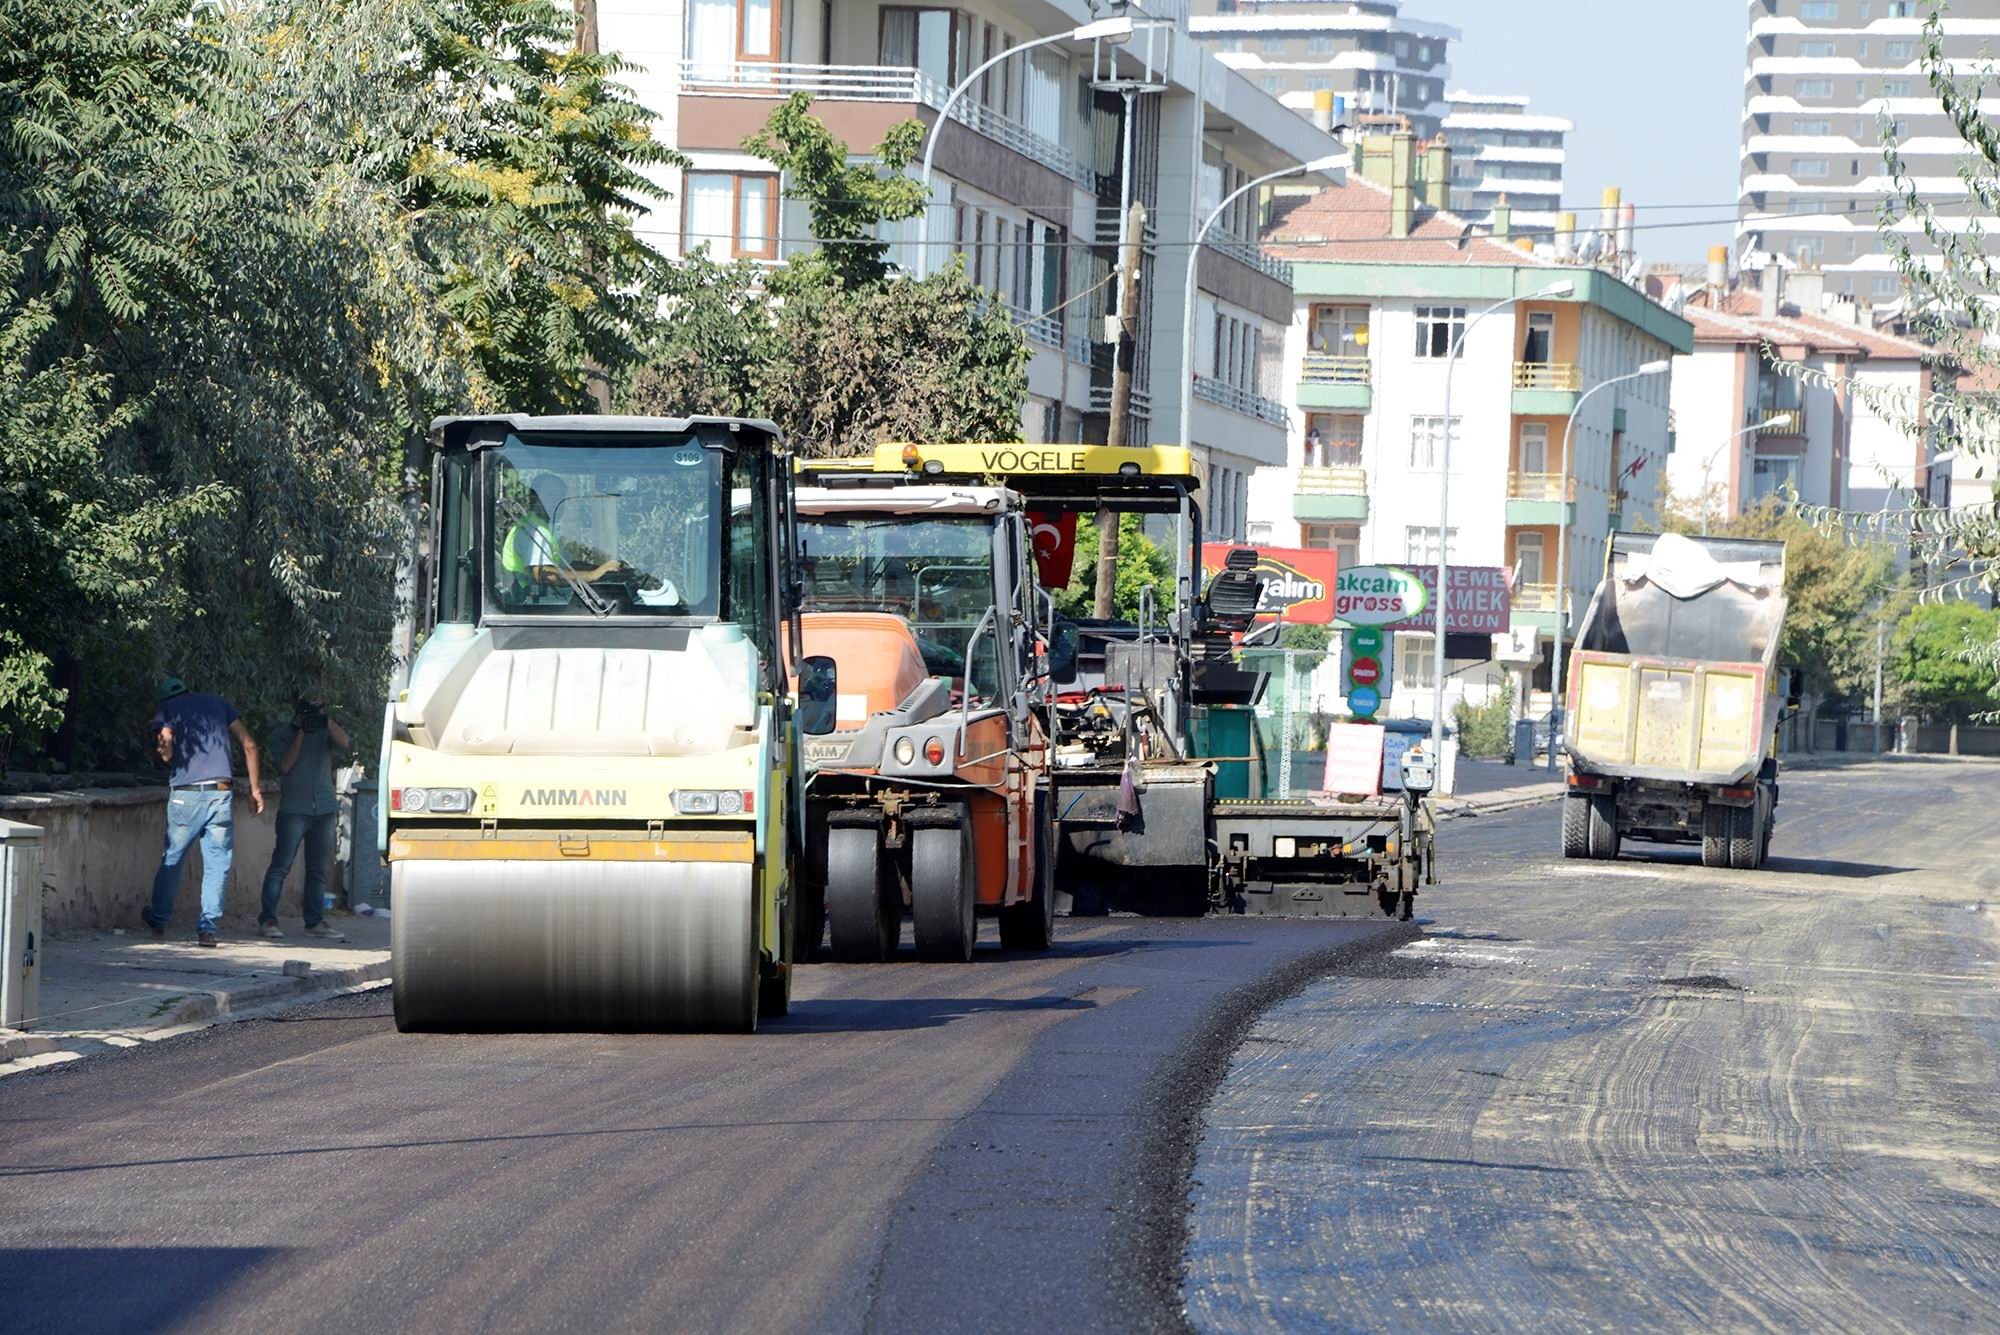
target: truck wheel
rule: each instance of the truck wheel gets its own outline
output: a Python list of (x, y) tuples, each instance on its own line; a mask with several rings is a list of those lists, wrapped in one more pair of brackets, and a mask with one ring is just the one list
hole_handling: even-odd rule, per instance
[(885, 889), (879, 830), (872, 826), (830, 827), (827, 839), (827, 879), (826, 902), (833, 960), (844, 962), (880, 962), (893, 957), (900, 934), (900, 905), (890, 907)]
[(999, 914), (1000, 941), (1003, 949), (1014, 951), (1043, 951), (1052, 943), (1055, 914), (1054, 850), (1045, 825), (1039, 825), (1037, 834), (1035, 882), (1032, 899), (1003, 907)]
[(918, 959), (928, 962), (969, 962), (976, 942), (976, 904), (975, 879), (969, 866), (969, 832), (959, 824), (914, 827), (910, 832), (910, 871), (913, 926)]
[(1755, 870), (1761, 863), (1761, 835), (1758, 827), (1761, 802), (1753, 802), (1749, 807), (1726, 808), (1729, 814), (1729, 866), (1739, 870)]
[(1587, 814), (1588, 836), (1588, 857), (1597, 860), (1614, 860), (1619, 855), (1620, 839), (1616, 822), (1616, 798), (1608, 794), (1589, 798)]
[(1702, 866), (1712, 868), (1729, 868), (1730, 808), (1719, 804), (1704, 804), (1702, 819)]
[(1774, 796), (1769, 803), (1765, 805), (1762, 815), (1761, 832), (1761, 845), (1759, 861), (1760, 865), (1768, 863), (1770, 856), (1770, 846), (1775, 826), (1775, 811), (1776, 801)]
[(1589, 836), (1590, 818), (1590, 802), (1588, 797), (1578, 794), (1568, 794), (1563, 798), (1561, 833), (1563, 857), (1571, 859), (1582, 859), (1590, 856)]
[(824, 887), (803, 879), (793, 889), (794, 924), (793, 963), (810, 963), (817, 959), (826, 931), (826, 900)]

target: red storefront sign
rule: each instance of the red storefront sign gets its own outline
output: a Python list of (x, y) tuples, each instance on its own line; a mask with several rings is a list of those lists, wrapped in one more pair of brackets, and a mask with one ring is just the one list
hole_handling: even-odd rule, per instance
[[(1283, 620), (1287, 624), (1328, 625), (1333, 621), (1335, 587), (1338, 573), (1337, 553), (1324, 549), (1298, 549), (1254, 546), (1259, 558), (1254, 573), (1265, 582), (1257, 620), (1263, 621)], [(1202, 547), (1204, 582), (1222, 570), (1230, 552), (1250, 544), (1209, 543)]]

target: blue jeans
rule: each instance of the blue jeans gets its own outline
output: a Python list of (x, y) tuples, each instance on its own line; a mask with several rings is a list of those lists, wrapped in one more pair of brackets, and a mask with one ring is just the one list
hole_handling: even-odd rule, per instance
[(223, 893), (233, 854), (233, 793), (224, 790), (179, 788), (170, 791), (164, 857), (156, 875), (150, 908), (142, 915), (150, 925), (164, 929), (171, 920), (182, 874), (182, 860), (199, 838), (204, 859), (198, 932), (215, 933), (223, 908)]
[(313, 815), (281, 812), (277, 816), (272, 859), (263, 881), (260, 923), (275, 923), (284, 880), (291, 870), (302, 843), (306, 856), (304, 884), (302, 892), (304, 923), (308, 930), (319, 925), (323, 917), (327, 885), (335, 837), (336, 814)]

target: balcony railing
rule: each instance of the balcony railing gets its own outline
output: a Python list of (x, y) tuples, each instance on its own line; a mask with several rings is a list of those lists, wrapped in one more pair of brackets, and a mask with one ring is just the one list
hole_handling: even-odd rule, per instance
[[(1805, 419), (1802, 406), (1793, 406), (1786, 408), (1776, 408), (1754, 409), (1746, 414), (1746, 427), (1757, 427), (1756, 435), (1760, 438), (1779, 436), (1801, 436), (1805, 434)], [(1761, 424), (1775, 419), (1775, 424), (1767, 427)]]
[(1305, 467), (1360, 468), (1363, 457), (1363, 442), (1359, 439), (1346, 439), (1321, 440), (1316, 445), (1309, 437), (1306, 443), (1306, 457), (1304, 463)]
[[(1091, 411), (1095, 413), (1107, 413), (1111, 411), (1113, 392), (1110, 385), (1092, 385), (1090, 392)], [(1135, 387), (1130, 393), (1130, 412), (1135, 416), (1151, 419), (1149, 392)]]
[(1366, 496), (1367, 492), (1366, 474), (1364, 469), (1356, 466), (1303, 466), (1297, 472), (1297, 494), (1304, 495)]
[(1581, 368), (1573, 364), (1516, 362), (1513, 373), (1513, 388), (1519, 390), (1577, 391), (1582, 388)]
[(1553, 612), (1557, 610), (1558, 587), (1552, 583), (1525, 583), (1516, 587), (1512, 597), (1512, 610), (1526, 612)]
[[(746, 61), (719, 61), (689, 58), (681, 63), (681, 91), (700, 95), (779, 99), (804, 92), (821, 101), (871, 101), (921, 104), (935, 110), (941, 109), (950, 90), (916, 68), (881, 66), (852, 66)], [(951, 119), (1077, 182), (1088, 185), (1091, 181), (1069, 149), (1048, 139), (1015, 120), (964, 97), (953, 107)]]
[(1230, 237), (1212, 235), (1203, 243), (1214, 249), (1289, 286), (1294, 283), (1294, 271), (1291, 263), (1265, 255), (1257, 244)]
[(1560, 499), (1571, 502), (1576, 500), (1577, 480), (1573, 476), (1567, 479), (1555, 474), (1512, 472), (1509, 476), (1508, 498), (1515, 500), (1552, 502)]
[(1365, 356), (1344, 356), (1318, 352), (1307, 352), (1303, 358), (1302, 381), (1308, 384), (1354, 386), (1367, 387), (1370, 383), (1370, 359)]
[(1221, 380), (1197, 374), (1194, 378), (1193, 391), (1195, 396), (1245, 415), (1281, 426), (1289, 425), (1289, 414), (1284, 405), (1249, 391), (1242, 390)]

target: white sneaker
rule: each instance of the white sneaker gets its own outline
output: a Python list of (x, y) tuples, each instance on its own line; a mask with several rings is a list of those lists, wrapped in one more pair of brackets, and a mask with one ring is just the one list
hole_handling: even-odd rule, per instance
[(284, 934), (275, 922), (268, 922), (259, 925), (258, 934), (262, 938), (274, 940), (284, 939)]
[(330, 925), (322, 923), (304, 930), (305, 937), (334, 942), (344, 942), (348, 939), (344, 934)]

